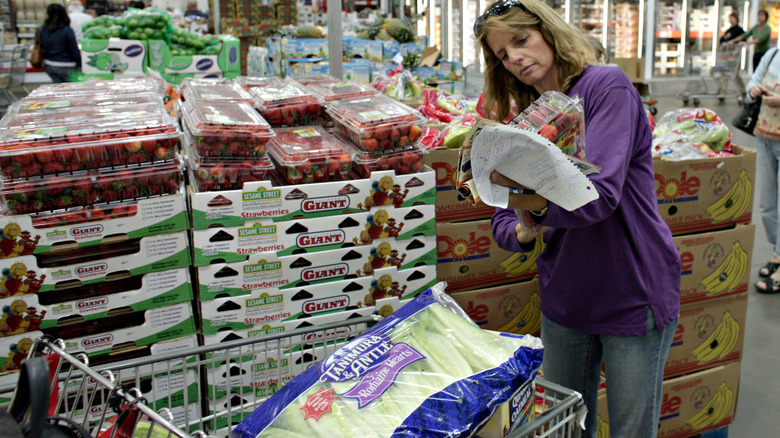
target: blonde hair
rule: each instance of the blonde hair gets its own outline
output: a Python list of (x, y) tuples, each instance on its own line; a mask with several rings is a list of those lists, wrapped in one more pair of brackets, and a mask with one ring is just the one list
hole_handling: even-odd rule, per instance
[(478, 46), (482, 51), (486, 66), (484, 91), (485, 109), (488, 114), (495, 108), (497, 121), (504, 121), (510, 114), (510, 103), (513, 99), (521, 110), (529, 106), (539, 95), (535, 88), (523, 83), (503, 67), (502, 61), (494, 55), (486, 40), (487, 33), (495, 29), (516, 35), (524, 28), (533, 28), (539, 31), (547, 43), (552, 48), (558, 68), (558, 82), (564, 91), (568, 90), (588, 65), (597, 63), (591, 45), (579, 29), (565, 22), (557, 12), (539, 0), (522, 0), (523, 5), (531, 12), (530, 14), (519, 7), (513, 7), (503, 15), (487, 17), (476, 36)]

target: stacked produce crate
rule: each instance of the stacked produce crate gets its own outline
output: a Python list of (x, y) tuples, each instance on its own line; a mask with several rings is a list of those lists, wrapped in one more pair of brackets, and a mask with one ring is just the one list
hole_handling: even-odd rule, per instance
[[(355, 149), (321, 125), (324, 99), (306, 86), (292, 79), (266, 78), (240, 78), (234, 81), (189, 80), (183, 84), (182, 120), (192, 186), (193, 242), (194, 262), (197, 267), (202, 330), (206, 344), (283, 332), (296, 328), (345, 320), (351, 316), (394, 311), (406, 300), (436, 283), (433, 192), (433, 174), (420, 166), (418, 174), (398, 175), (391, 170), (360, 174), (353, 165)], [(229, 403), (266, 397), (318, 359), (316, 350), (287, 349), (276, 355), (260, 355), (241, 363), (217, 363), (208, 371), (208, 410), (214, 411)], [(236, 159), (247, 164), (248, 173), (225, 162)], [(309, 79), (313, 82), (332, 81), (328, 76)], [(213, 100), (227, 100), (225, 107)], [(206, 161), (217, 163), (206, 169)]]
[[(157, 83), (147, 78), (112, 82), (93, 82), (43, 86), (12, 106), (2, 121), (0, 152), (2, 228), (0, 269), (4, 272), (0, 288), (2, 315), (0, 346), (7, 358), (2, 371), (16, 371), (34, 339), (47, 334), (64, 340), (66, 350), (86, 353), (92, 366), (197, 346), (189, 268), (191, 261), (187, 231), (190, 227), (183, 173), (184, 162), (179, 154), (179, 124), (166, 112)], [(166, 400), (148, 399), (158, 407), (175, 407)], [(142, 373), (133, 380), (153, 380), (151, 375)], [(17, 379), (13, 373), (1, 378)]]
[[(693, 436), (728, 425), (734, 420), (744, 338), (755, 225), (751, 223), (756, 160), (756, 153), (753, 149), (732, 145), (734, 156), (667, 161), (655, 158), (655, 173), (659, 210), (672, 231), (682, 262), (681, 308), (679, 323), (664, 370), (663, 402), (658, 437), (681, 438)], [(606, 393), (599, 398), (599, 437), (608, 427), (606, 413)], [(679, 111), (700, 111), (696, 117), (713, 120), (713, 116), (698, 110), (684, 109)]]

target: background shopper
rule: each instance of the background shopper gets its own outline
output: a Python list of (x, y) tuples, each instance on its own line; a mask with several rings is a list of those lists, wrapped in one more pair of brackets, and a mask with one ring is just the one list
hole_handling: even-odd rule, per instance
[(744, 29), (738, 24), (739, 21), (737, 12), (732, 12), (729, 16), (729, 20), (730, 26), (723, 34), (720, 39), (721, 44), (731, 41), (745, 33)]
[(95, 18), (88, 14), (84, 10), (84, 6), (80, 0), (72, 0), (68, 6), (67, 10), (70, 21), (70, 26), (73, 30), (77, 41), (81, 41), (83, 37), (82, 26)]
[[(594, 65), (593, 49), (583, 35), (540, 0), (503, 0), (490, 7), (475, 23), (474, 30), (486, 62), (484, 94), (487, 108), (496, 108), (496, 120), (506, 120), (512, 98), (524, 109), (545, 91), (553, 90), (579, 96), (583, 101), (587, 159), (603, 169), (589, 177), (601, 198), (570, 212), (537, 195), (510, 194), (510, 209), (497, 209), (492, 220), (494, 238), (500, 247), (512, 251), (531, 251), (537, 233), (544, 230), (545, 249), (537, 259), (540, 275), (542, 322), (541, 335), (545, 348), (543, 368), (545, 378), (582, 393), (588, 410), (586, 437), (595, 437), (597, 426), (597, 390), (603, 359), (606, 373), (611, 437), (656, 438), (660, 413), (664, 365), (677, 324), (679, 311), (681, 264), (669, 229), (658, 212), (651, 152), (651, 134), (641, 97), (620, 68)], [(490, 177), (497, 184), (518, 188), (517, 184), (495, 172)], [(529, 224), (520, 221), (513, 208), (523, 210)]]
[(780, 206), (778, 202), (778, 193), (780, 193), (780, 180), (777, 173), (780, 168), (780, 86), (777, 81), (780, 76), (780, 56), (772, 56), (778, 49), (772, 49), (761, 61), (747, 85), (748, 100), (755, 100), (758, 96), (762, 97), (761, 109), (755, 131), (755, 147), (757, 151), (757, 172), (760, 213), (768, 241), (775, 249), (769, 262), (759, 270), (758, 275), (764, 278), (754, 285), (759, 292), (770, 293), (780, 292), (780, 251), (777, 245), (780, 232), (778, 221)]
[(81, 57), (74, 32), (70, 25), (70, 20), (64, 6), (55, 3), (48, 6), (46, 10), (47, 15), (43, 25), (38, 31), (38, 35), (43, 53), (44, 70), (55, 83), (68, 82), (71, 76), (80, 71)]
[(727, 43), (730, 44), (736, 43), (743, 44), (755, 44), (752, 62), (753, 71), (755, 71), (762, 57), (771, 47), (770, 39), (771, 35), (771, 27), (767, 24), (768, 18), (768, 12), (763, 9), (758, 12), (758, 23), (749, 30), (737, 38)]

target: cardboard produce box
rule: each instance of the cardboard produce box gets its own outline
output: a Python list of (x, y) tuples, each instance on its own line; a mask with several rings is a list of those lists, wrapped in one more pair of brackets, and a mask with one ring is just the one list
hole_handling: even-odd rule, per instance
[(719, 158), (706, 158), (676, 161), (666, 161), (659, 158), (654, 158), (656, 188), (659, 208), (662, 217), (674, 235), (726, 228), (738, 223), (750, 223), (752, 218), (753, 196), (755, 191), (756, 153), (754, 149), (733, 145), (735, 156)]
[(680, 253), (682, 270), (680, 302), (683, 304), (738, 294), (747, 294), (750, 287), (751, 263), (754, 244), (755, 224), (740, 224), (729, 229), (700, 233), (675, 236), (674, 241)]
[(195, 266), (203, 266), (215, 261), (224, 262), (245, 261), (251, 253), (274, 252), (281, 256), (294, 254), (303, 251), (310, 252), (330, 250), (345, 247), (372, 244), (374, 239), (384, 239), (407, 240), (415, 236), (435, 236), (435, 211), (433, 205), (420, 205), (411, 207), (393, 208), (376, 208), (369, 212), (352, 213), (343, 215), (275, 222), (270, 219), (260, 220), (247, 223), (245, 227), (215, 228), (193, 231), (192, 238)]
[(86, 74), (111, 73), (121, 73), (125, 74), (132, 73), (144, 75), (147, 67), (147, 42), (140, 40), (130, 40), (115, 38), (107, 39), (83, 39), (80, 43), (82, 72)]
[(121, 311), (140, 311), (187, 302), (193, 299), (193, 287), (187, 267), (159, 272), (153, 272), (112, 282), (105, 282), (100, 285), (58, 290), (54, 293), (38, 294), (28, 294), (0, 299), (0, 308), (5, 309), (0, 322), (0, 337), (45, 329), (70, 324), (77, 324), (98, 319), (107, 318)]
[[(164, 234), (112, 244), (92, 247), (83, 252), (59, 252), (48, 254), (30, 255), (7, 259), (0, 259), (0, 269), (6, 270), (7, 274), (0, 281), (0, 295), (8, 297), (27, 294), (55, 292), (60, 289), (100, 283), (117, 276), (136, 275), (188, 267), (192, 263), (187, 232), (181, 231), (176, 233)], [(39, 262), (38, 258), (45, 258), (47, 263)]]
[(242, 190), (230, 190), (214, 192), (202, 192), (190, 191), (190, 205), (192, 209), (193, 229), (200, 230), (215, 226), (243, 226), (248, 221), (260, 218), (269, 218), (275, 221), (285, 221), (297, 217), (316, 217), (364, 211), (383, 206), (404, 207), (416, 205), (435, 204), (436, 200), (434, 174), (429, 168), (422, 172), (396, 176), (393, 170), (372, 172), (371, 177), (351, 180), (281, 186), (277, 186), (271, 181), (245, 183)]
[[(436, 282), (436, 266), (422, 266), (408, 270), (399, 271), (394, 268), (387, 268), (375, 271), (373, 276), (342, 280), (282, 290), (276, 289), (253, 290), (250, 294), (236, 297), (217, 298), (207, 301), (201, 301), (202, 333), (211, 334), (228, 329), (233, 330), (244, 330), (266, 325), (282, 326), (287, 330), (295, 328), (302, 323), (306, 326), (314, 326), (323, 324), (324, 319), (317, 317), (327, 315), (335, 318), (336, 322), (345, 320), (351, 311), (369, 308), (370, 312), (387, 316), (400, 307), (401, 303), (386, 301), (386, 298), (409, 299), (423, 292)], [(413, 276), (411, 270), (421, 275)]]
[(680, 319), (665, 366), (664, 373), (665, 379), (740, 360), (742, 355), (746, 326), (747, 294), (742, 294), (723, 297), (703, 302), (694, 302), (681, 306)]
[(148, 61), (148, 67), (161, 73), (172, 74), (192, 74), (196, 73), (203, 74), (223, 74), (231, 72), (240, 74), (241, 69), (239, 53), (240, 49), (240, 40), (230, 35), (219, 35), (219, 41), (221, 45), (218, 55), (173, 55), (167, 42), (160, 40), (149, 40)]
[[(740, 378), (740, 362), (733, 362), (726, 365), (718, 366), (694, 373), (666, 380), (663, 385), (663, 395), (658, 434), (658, 438), (683, 438), (697, 436), (704, 432), (721, 428), (733, 422), (736, 409)], [(599, 393), (598, 402), (598, 437), (609, 437), (609, 431), (606, 390), (602, 389)], [(607, 380), (606, 387), (610, 386)]]
[(540, 294), (538, 278), (534, 278), (528, 281), (513, 283), (501, 286), (453, 293), (451, 295), (455, 300), (481, 328), (509, 333), (538, 335), (541, 327), (541, 313), (539, 305)]
[(448, 293), (510, 283), (532, 278), (538, 271), (536, 260), (542, 249), (540, 237), (534, 250), (527, 253), (512, 253), (498, 247), (493, 238), (490, 220), (449, 223), (437, 222), (437, 251), (439, 280), (448, 282), (447, 289)]
[(377, 270), (386, 267), (395, 267), (402, 270), (436, 263), (436, 238), (432, 236), (419, 236), (407, 241), (394, 241), (390, 239), (377, 240), (370, 245), (358, 246), (311, 253), (286, 256), (278, 256), (274, 253), (253, 254), (244, 262), (217, 264), (198, 267), (198, 278), (201, 297), (221, 293), (233, 296), (246, 294), (242, 291), (273, 288), (287, 289), (295, 287), (371, 275)]
[[(20, 215), (0, 216), (0, 228), (3, 232), (3, 236), (0, 240), (0, 258), (18, 257), (22, 255), (39, 254), (97, 245), (124, 239), (132, 239), (161, 234), (172, 233), (189, 229), (189, 215), (187, 210), (185, 193), (183, 187), (179, 193), (134, 201), (135, 209), (126, 215), (108, 215), (102, 220), (88, 222), (86, 218), (78, 218), (78, 214), (70, 213), (78, 219), (78, 223), (64, 224), (70, 222), (71, 216), (62, 217), (62, 225), (47, 224), (44, 220), (34, 221), (30, 215)], [(56, 219), (61, 219), (58, 214), (52, 222), (57, 223)]]
[(455, 186), (460, 149), (437, 148), (424, 155), (424, 164), (434, 169), (436, 180), (436, 220), (442, 222), (452, 222), (490, 218), (496, 209), (479, 201), (476, 205), (472, 205), (470, 201), (461, 196)]

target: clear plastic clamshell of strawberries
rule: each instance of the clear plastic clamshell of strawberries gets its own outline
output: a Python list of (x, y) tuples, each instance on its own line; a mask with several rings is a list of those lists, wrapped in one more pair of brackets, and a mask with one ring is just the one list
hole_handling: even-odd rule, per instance
[(356, 146), (369, 152), (378, 151), (387, 151), (400, 147), (406, 146), (416, 141), (422, 133), (422, 127), (426, 120), (419, 112), (389, 97), (382, 95), (372, 96), (333, 102), (326, 108), (326, 112), (331, 116), (338, 131), (344, 135)]
[(509, 123), (521, 129), (529, 130), (536, 133), (555, 144), (566, 154), (585, 160), (585, 146), (583, 110), (578, 96), (573, 98), (559, 92), (546, 92)]
[(410, 174), (419, 172), (422, 168), (424, 155), (428, 151), (420, 145), (411, 145), (404, 147), (397, 148), (388, 152), (378, 153), (374, 153), (358, 149), (351, 145), (347, 146), (353, 151), (354, 168), (359, 176), (367, 179), (373, 171), (392, 170), (398, 175)]
[(180, 133), (176, 121), (157, 103), (128, 106), (80, 107), (49, 111), (44, 118), (36, 114), (16, 114), (2, 119), (0, 123), (0, 173), (5, 178), (30, 177), (114, 166), (119, 166), (172, 159), (178, 151)]
[(181, 88), (182, 97), (184, 101), (198, 100), (203, 101), (217, 101), (240, 102), (245, 102), (251, 105), (255, 103), (253, 97), (238, 84), (231, 82), (220, 81), (208, 82), (204, 80), (194, 80), (188, 82), (186, 86)]
[(360, 83), (349, 81), (338, 81), (336, 82), (319, 82), (309, 83), (307, 86), (327, 103), (340, 100), (377, 95), (378, 91), (372, 87)]
[(243, 158), (233, 157), (205, 157), (200, 155), (197, 150), (191, 147), (191, 143), (187, 141), (186, 146), (191, 179), (198, 192), (242, 189), (245, 182), (268, 180), (270, 176), (275, 170), (275, 166), (267, 154), (260, 157)]
[(26, 98), (56, 97), (69, 96), (101, 96), (117, 94), (126, 94), (142, 92), (154, 92), (162, 95), (166, 89), (164, 81), (157, 81), (150, 77), (133, 77), (106, 81), (107, 80), (92, 79), (81, 82), (72, 82), (53, 84), (44, 84), (31, 91)]
[(342, 80), (334, 76), (327, 74), (307, 74), (309, 75), (293, 76), (293, 79), (299, 83), (308, 86), (314, 84), (323, 84), (328, 83), (343, 82)]
[(349, 179), (349, 175), (353, 160), (346, 144), (319, 126), (305, 126), (299, 127), (279, 128), (275, 130), (277, 136), (269, 144), (268, 153), (278, 165), (278, 173), (290, 184), (295, 184), (334, 181)]
[(313, 94), (311, 90), (289, 78), (268, 82), (262, 85), (252, 86), (248, 91), (256, 99), (256, 106), (265, 120), (274, 127), (312, 125), (318, 120), (321, 107), (321, 100)]
[(0, 183), (0, 211), (4, 214), (24, 214), (65, 209), (77, 206), (90, 206), (96, 204), (138, 199), (161, 195), (177, 193), (183, 181), (183, 162), (178, 154), (174, 159), (170, 160), (133, 166), (116, 168), (97, 169), (32, 178), (3, 179)]
[(6, 110), (6, 116), (9, 117), (16, 115), (35, 114), (41, 117), (45, 115), (49, 112), (71, 108), (116, 106), (125, 107), (132, 105), (157, 104), (163, 106), (163, 101), (162, 96), (155, 92), (143, 91), (145, 92), (115, 94), (96, 96), (56, 96), (32, 98), (28, 97), (13, 104)]
[(253, 107), (244, 102), (229, 102), (187, 101), (182, 104), (182, 116), (184, 129), (193, 136), (193, 147), (201, 157), (241, 157), (262, 156), (266, 151), (266, 143), (275, 135), (267, 121), (262, 118)]

